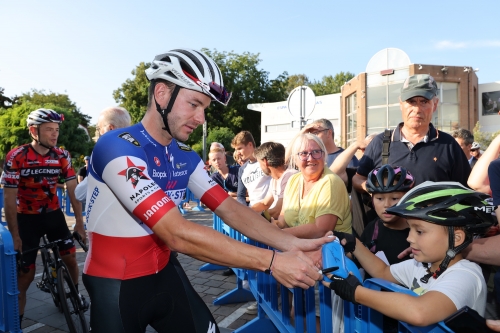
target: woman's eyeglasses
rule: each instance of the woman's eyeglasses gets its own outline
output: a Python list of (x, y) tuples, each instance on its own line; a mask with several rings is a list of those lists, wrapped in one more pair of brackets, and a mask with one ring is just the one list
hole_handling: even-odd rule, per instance
[(305, 151), (297, 153), (298, 156), (300, 160), (305, 161), (307, 161), (309, 156), (310, 156), (314, 159), (320, 159), (323, 155), (323, 151), (321, 150), (313, 150), (309, 152)]

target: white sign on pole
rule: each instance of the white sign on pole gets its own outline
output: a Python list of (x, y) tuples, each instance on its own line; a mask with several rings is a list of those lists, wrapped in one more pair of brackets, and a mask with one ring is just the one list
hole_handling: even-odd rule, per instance
[(314, 93), (310, 87), (304, 86), (300, 86), (292, 90), (288, 98), (288, 109), (290, 113), (293, 118), (299, 119), (299, 128), (302, 129), (304, 120), (312, 113), (315, 107), (316, 103), (316, 98)]

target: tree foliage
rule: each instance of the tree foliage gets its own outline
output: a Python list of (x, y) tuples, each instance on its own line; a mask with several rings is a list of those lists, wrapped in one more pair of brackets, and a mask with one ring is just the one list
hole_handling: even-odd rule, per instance
[(46, 93), (42, 90), (37, 90), (33, 89), (31, 92), (22, 94), (19, 98), (20, 103), (30, 102), (34, 105), (54, 105), (72, 113), (78, 119), (80, 124), (86, 127), (90, 125), (91, 117), (85, 114), (81, 113), (79, 109), (74, 102), (70, 100), (69, 96), (65, 94), (61, 94), (52, 92)]
[(496, 136), (500, 135), (500, 130), (495, 132), (482, 132), (481, 129), (479, 122), (477, 122), (473, 130), (474, 140), (474, 141), (479, 143), (483, 151), (487, 149), (491, 142)]
[(312, 89), (316, 96), (339, 93), (341, 92), (341, 88), (343, 85), (354, 77), (354, 74), (349, 72), (345, 72), (341, 71), (343, 72), (338, 73), (334, 76), (328, 75), (323, 77), (321, 81), (315, 81), (308, 86)]
[(289, 95), (292, 90), (299, 86), (309, 86), (310, 84), (309, 78), (304, 74), (297, 74), (293, 75), (289, 75), (287, 79), (287, 83), (286, 94)]
[(148, 97), (148, 92), (149, 82), (145, 74), (145, 70), (150, 67), (150, 63), (141, 62), (131, 73), (134, 77), (126, 80), (118, 89), (113, 92), (113, 96), (116, 102), (129, 111), (133, 123), (136, 123), (140, 121), (144, 115), (147, 109)]
[[(8, 152), (15, 147), (32, 141), (28, 131), (26, 120), (29, 113), (40, 108), (48, 108), (60, 113), (64, 114), (65, 120), (61, 123), (58, 144), (68, 150), (73, 158), (75, 167), (82, 165), (84, 156), (90, 154), (94, 144), (85, 131), (79, 127), (82, 120), (82, 113), (75, 112), (76, 106), (69, 99), (66, 95), (59, 95), (53, 99), (48, 96), (43, 96), (43, 92), (37, 92), (36, 98), (32, 100), (27, 100), (26, 96), (20, 98), (19, 102), (6, 109), (0, 107), (0, 159), (4, 159)], [(42, 104), (36, 104), (32, 101), (36, 101)], [(61, 101), (61, 105), (55, 104)], [(87, 115), (83, 115), (84, 116), (90, 119)]]
[[(237, 133), (242, 130), (248, 130), (252, 132), (256, 141), (260, 142), (260, 112), (252, 111), (247, 109), (248, 104), (280, 101), (286, 99), (287, 73), (285, 72), (274, 79), (269, 79), (269, 73), (264, 70), (257, 68), (261, 61), (258, 54), (247, 53), (239, 54), (232, 52), (221, 52), (214, 50), (203, 49), (202, 51), (212, 58), (220, 68), (223, 75), (226, 89), (233, 93), (232, 98), (227, 107), (215, 102), (205, 112), (208, 125), (208, 133), (216, 128), (227, 127), (231, 133)], [(130, 112), (133, 122), (140, 122), (146, 111), (147, 101), (147, 92), (149, 84), (144, 72), (151, 64), (142, 62), (132, 71), (133, 77), (125, 81), (113, 94), (116, 101)], [(201, 127), (191, 134), (187, 144), (193, 145), (198, 142), (201, 147), (202, 131)]]

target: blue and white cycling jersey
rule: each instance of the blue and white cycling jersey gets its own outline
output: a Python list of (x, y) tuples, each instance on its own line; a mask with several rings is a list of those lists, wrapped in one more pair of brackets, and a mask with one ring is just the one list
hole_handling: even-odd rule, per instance
[(119, 279), (124, 280), (156, 273), (167, 265), (170, 254), (169, 247), (150, 230), (169, 210), (175, 208), (184, 197), (187, 188), (213, 211), (228, 197), (226, 192), (209, 177), (204, 169), (204, 164), (198, 155), (188, 146), (173, 139), (169, 145), (163, 146), (153, 139), (147, 132), (142, 124), (139, 123), (130, 127), (109, 132), (99, 139), (92, 154), (89, 166), (87, 200), (87, 228), (89, 235), (89, 250), (83, 273), (93, 276)]

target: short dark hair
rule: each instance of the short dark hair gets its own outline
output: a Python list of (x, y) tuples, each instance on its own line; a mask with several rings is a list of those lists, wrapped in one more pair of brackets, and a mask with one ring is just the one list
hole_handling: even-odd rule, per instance
[(164, 83), (171, 92), (174, 89), (175, 85), (174, 83), (165, 80), (159, 79), (155, 79), (150, 82), (148, 89), (148, 101), (147, 108), (148, 110), (151, 106), (153, 102), (154, 90), (156, 84), (159, 83)]
[(285, 148), (282, 144), (274, 142), (267, 142), (258, 147), (254, 150), (254, 155), (257, 159), (261, 160), (266, 159), (270, 167), (279, 167), (285, 165)]
[(472, 145), (472, 144), (474, 141), (474, 137), (472, 133), (468, 130), (463, 128), (459, 128), (459, 129), (453, 131), (452, 133), (452, 137), (455, 138), (459, 138), (463, 140), (464, 140), (465, 144), (468, 145)]

